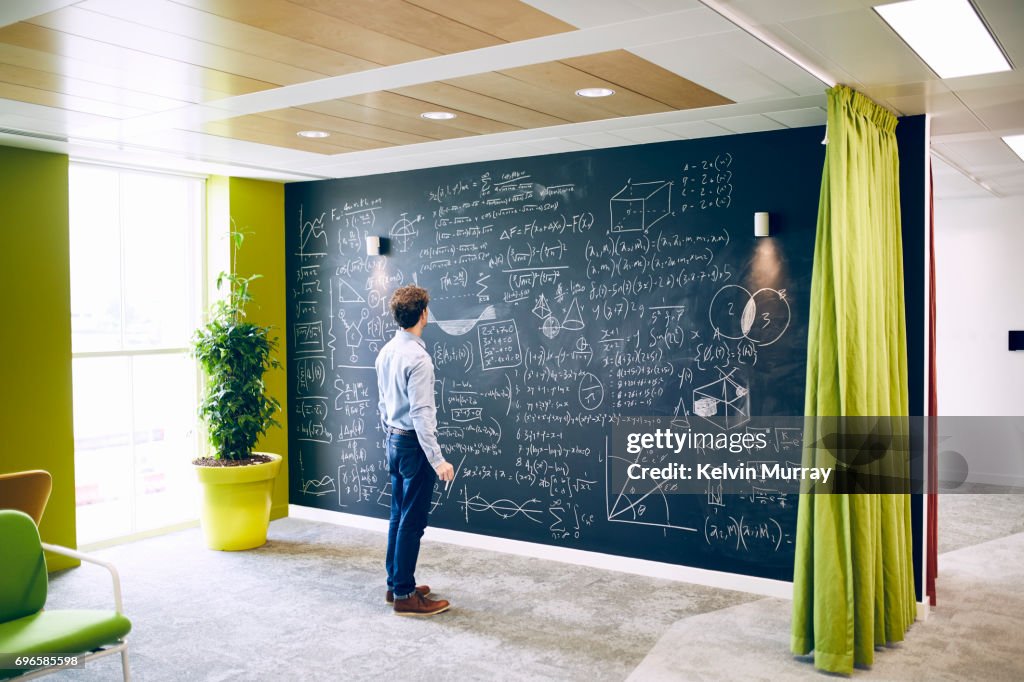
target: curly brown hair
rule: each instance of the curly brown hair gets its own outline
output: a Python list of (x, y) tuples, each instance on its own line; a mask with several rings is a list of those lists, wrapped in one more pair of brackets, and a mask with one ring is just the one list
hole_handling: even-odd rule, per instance
[(403, 329), (411, 328), (418, 323), (429, 302), (429, 294), (426, 289), (413, 285), (408, 285), (400, 288), (395, 291), (390, 301), (390, 308), (397, 323)]

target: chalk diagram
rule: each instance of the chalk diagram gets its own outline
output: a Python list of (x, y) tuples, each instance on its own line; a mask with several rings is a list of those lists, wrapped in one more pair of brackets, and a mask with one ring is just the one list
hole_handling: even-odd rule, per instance
[[(392, 496), (391, 492), (392, 488), (390, 479), (378, 495), (377, 504), (390, 509), (392, 500)], [(442, 491), (435, 485), (432, 494), (432, 499), (430, 509), (428, 513), (432, 514), (442, 502)]]
[(496, 311), (493, 305), (489, 305), (475, 318), (441, 320), (433, 318), (428, 318), (428, 324), (437, 324), (440, 329), (446, 333), (453, 336), (459, 336), (464, 335), (472, 330), (480, 321), (492, 320), (496, 319)]
[(544, 321), (540, 328), (541, 332), (549, 339), (555, 338), (561, 331), (561, 326), (557, 319), (553, 316), (549, 316)]
[(533, 506), (542, 504), (539, 499), (532, 498), (520, 504), (505, 498), (489, 502), (478, 494), (469, 497), (467, 488), (463, 486), (463, 499), (457, 503), (463, 508), (467, 524), (469, 520), (469, 512), (481, 512), (490, 511), (504, 519), (509, 519), (520, 515), (536, 523), (542, 523), (538, 516), (543, 516), (543, 511)]
[(588, 411), (592, 411), (598, 408), (603, 402), (605, 391), (603, 384), (595, 374), (588, 372), (584, 372), (581, 377), (578, 389), (578, 395), (581, 406)]
[[(696, 528), (681, 525), (673, 520), (672, 513), (668, 498), (662, 487), (668, 481), (659, 481), (644, 479), (635, 481), (628, 478), (626, 472), (629, 465), (639, 463), (642, 453), (638, 454), (632, 459), (611, 454), (606, 436), (605, 445), (606, 516), (608, 521), (650, 526), (694, 532), (698, 532)], [(616, 465), (624, 482), (617, 493), (613, 493), (613, 481), (611, 469), (611, 460), (617, 460), (622, 463)]]
[(752, 294), (745, 288), (739, 285), (731, 284), (721, 287), (712, 299), (709, 308), (709, 320), (717, 336), (733, 340), (746, 338), (760, 346), (767, 346), (776, 342), (786, 331), (790, 322), (790, 309), (785, 290), (762, 288)]
[(594, 350), (585, 337), (581, 336), (577, 340), (572, 354), (575, 359), (585, 360), (585, 364), (589, 366), (592, 361)]
[(329, 475), (324, 475), (321, 479), (309, 480), (305, 479), (304, 474), (304, 466), (302, 454), (300, 451), (299, 463), (300, 461), (300, 472), (301, 490), (303, 494), (319, 497), (336, 492), (335, 480)]
[(324, 220), (327, 213), (321, 213), (319, 217), (313, 220), (303, 220), (303, 207), (300, 206), (299, 216), (300, 228), (300, 243), (297, 255), (302, 258), (326, 256), (328, 247), (326, 231), (324, 227)]
[(551, 315), (551, 309), (543, 293), (538, 296), (538, 297), (535, 305), (531, 312), (543, 321)]
[(680, 398), (673, 411), (673, 418), (670, 424), (673, 428), (682, 429), (689, 429), (691, 425), (689, 419), (689, 411), (686, 406), (684, 398)]
[(710, 481), (706, 489), (707, 499), (707, 505), (713, 507), (724, 507), (725, 505), (723, 495), (723, 483), (712, 484)]
[(390, 231), (390, 237), (395, 244), (398, 250), (402, 252), (407, 252), (413, 241), (419, 234), (415, 226), (423, 217), (419, 216), (412, 220), (406, 218), (407, 214), (403, 212), (398, 220), (395, 222)]
[(644, 232), (671, 213), (671, 195), (672, 181), (654, 181), (635, 183), (631, 179), (610, 199), (609, 206), (611, 224), (610, 233)]
[(338, 303), (365, 303), (366, 299), (347, 282), (343, 279), (337, 277), (338, 289)]
[(357, 353), (362, 344), (364, 336), (358, 326), (369, 318), (369, 311), (364, 308), (361, 312), (360, 318), (357, 322), (349, 323), (346, 318), (345, 311), (339, 311), (338, 318), (344, 327), (344, 343), (351, 350), (350, 361), (355, 362), (359, 359)]
[(573, 331), (579, 331), (584, 329), (585, 325), (579, 304), (576, 298), (574, 297), (561, 324), (561, 328)]
[(718, 368), (719, 378), (693, 390), (693, 414), (724, 430), (732, 430), (750, 421), (749, 393), (748, 388), (737, 381), (733, 376), (738, 368), (731, 369), (728, 373)]
[(532, 313), (543, 320), (540, 330), (549, 340), (555, 338), (563, 330), (580, 331), (586, 327), (583, 317), (582, 310), (575, 296), (566, 311), (561, 322), (557, 319), (545, 297), (542, 293), (538, 298)]

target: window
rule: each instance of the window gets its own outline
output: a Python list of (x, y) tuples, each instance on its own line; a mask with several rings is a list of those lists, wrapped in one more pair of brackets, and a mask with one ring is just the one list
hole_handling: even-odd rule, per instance
[(190, 335), (199, 322), (202, 299), (201, 240), (204, 209), (204, 180), (196, 178), (148, 173), (75, 163), (69, 170), (72, 346), (76, 485), (80, 545), (176, 524), (196, 517), (194, 474), (189, 463), (197, 455), (197, 370), (188, 348)]

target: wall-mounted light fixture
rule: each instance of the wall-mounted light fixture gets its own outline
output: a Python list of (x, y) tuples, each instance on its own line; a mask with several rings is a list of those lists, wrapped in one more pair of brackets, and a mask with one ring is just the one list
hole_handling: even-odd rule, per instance
[(769, 213), (765, 212), (756, 212), (754, 215), (754, 237), (763, 237), (770, 236)]
[(366, 248), (366, 254), (369, 256), (376, 256), (381, 255), (381, 238), (377, 236), (368, 236), (365, 238)]

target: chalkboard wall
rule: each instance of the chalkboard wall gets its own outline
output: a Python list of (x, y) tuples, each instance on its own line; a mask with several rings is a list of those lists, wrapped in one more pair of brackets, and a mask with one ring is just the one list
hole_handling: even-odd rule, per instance
[[(785, 580), (791, 580), (796, 509), (793, 495), (663, 495), (657, 488), (622, 490), (609, 482), (607, 446), (611, 426), (623, 415), (665, 415), (694, 425), (715, 406), (729, 429), (744, 429), (749, 416), (803, 414), (808, 300), (823, 152), (823, 128), (807, 128), (472, 164), (347, 179), (289, 184), (286, 193), (291, 503), (386, 519), (390, 502), (373, 366), (377, 352), (397, 328), (386, 308), (392, 290), (415, 282), (431, 291), (431, 319), (423, 338), (435, 361), (441, 449), (457, 471), (453, 484), (435, 488), (431, 526)], [(753, 237), (753, 214), (770, 212), (772, 237)], [(386, 255), (366, 256), (365, 237), (386, 237)]]

